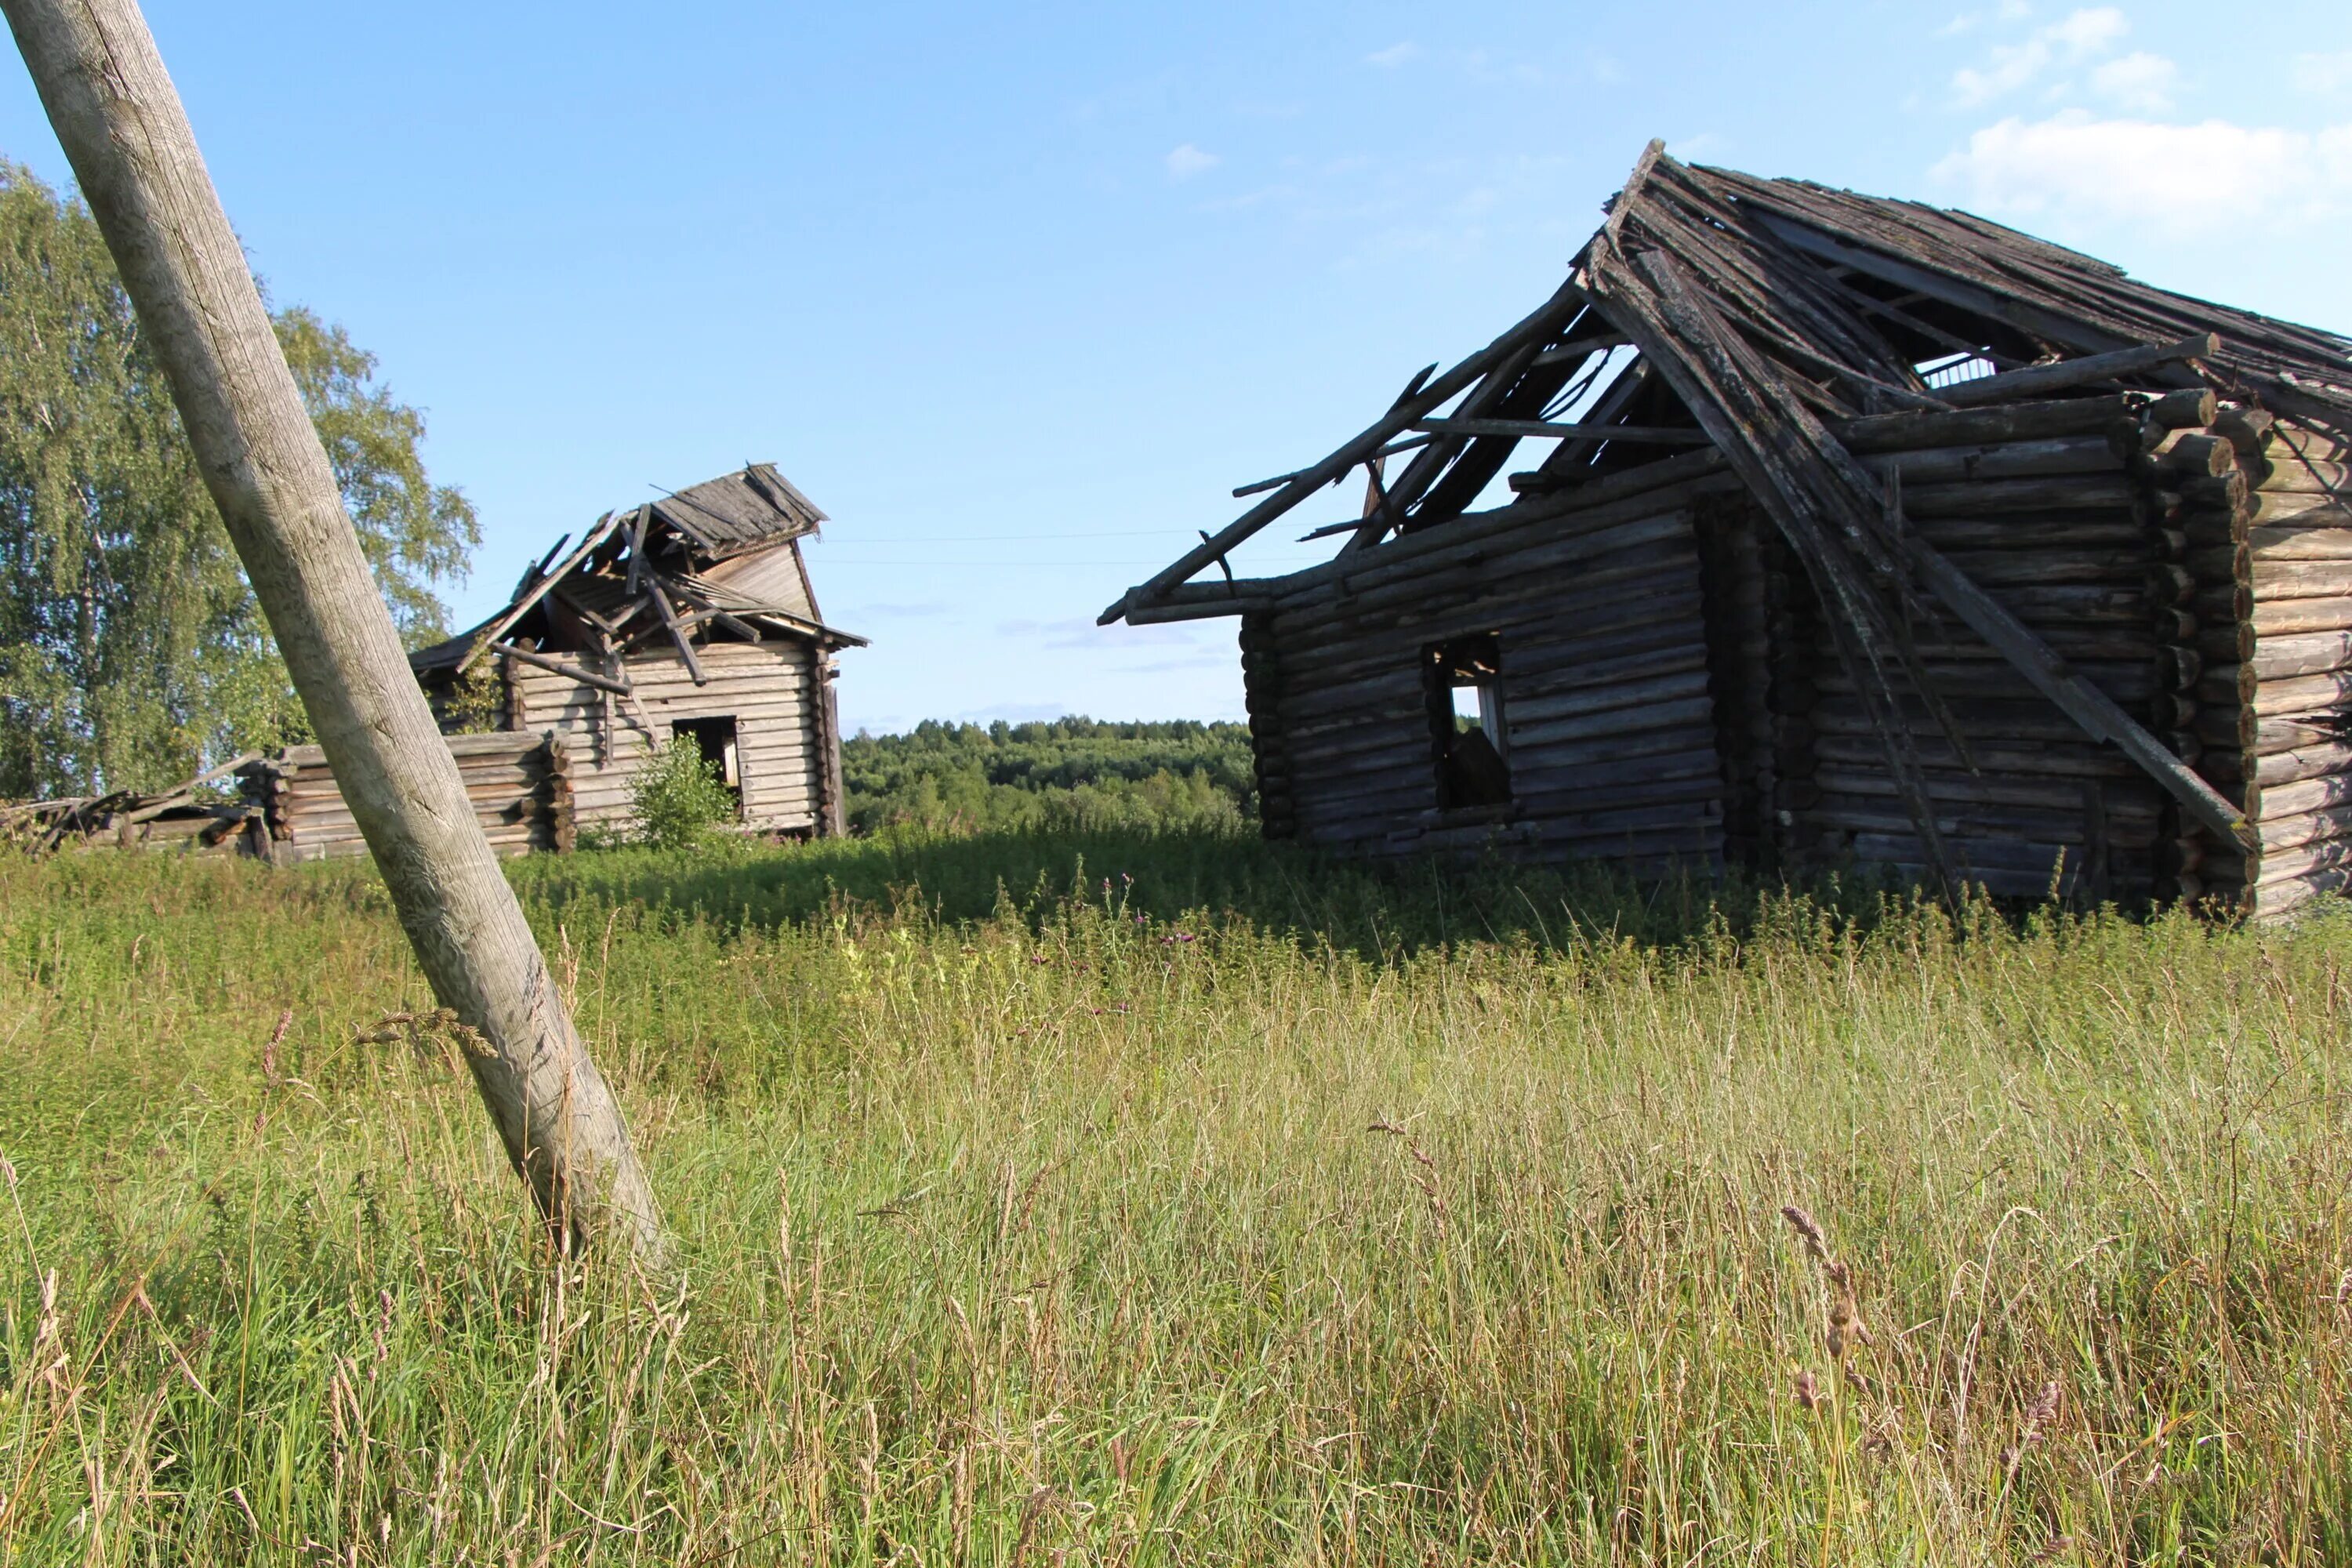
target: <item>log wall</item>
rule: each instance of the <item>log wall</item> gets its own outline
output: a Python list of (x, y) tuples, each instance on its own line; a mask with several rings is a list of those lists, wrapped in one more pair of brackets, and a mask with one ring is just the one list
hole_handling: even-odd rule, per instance
[[(2168, 735), (2177, 729), (2174, 693), (2194, 671), (2159, 668), (2158, 583), (2173, 554), (2134, 467), (2143, 444), (2139, 417), (2120, 395), (2044, 408), (1992, 438), (1949, 442), (1953, 431), (1985, 434), (1981, 414), (1886, 420), (1854, 443), (1866, 468), (1899, 490), (1906, 524), (2140, 722)], [(2093, 740), (1970, 630), (1916, 591), (1910, 627), (1921, 661), (1968, 751), (1965, 759), (1918, 695), (1897, 675), (1906, 722), (1948, 858), (1963, 878), (2000, 896), (2139, 900), (2165, 892), (2173, 815), (2165, 792), (2118, 751)], [(1930, 863), (1859, 689), (1840, 661), (1816, 599), (1784, 551), (1774, 549), (1774, 709), (1781, 722), (1784, 862), (1807, 867), (1882, 867), (1905, 879), (1927, 879)]]
[[(1721, 862), (1726, 789), (1717, 753), (1696, 506), (1735, 487), (1717, 461), (1661, 465), (1664, 476), (1595, 487), (1580, 503), (1529, 501), (1298, 575), (1271, 610), (1245, 616), (1242, 630), (1244, 674), (1266, 832), (1369, 856), (1502, 847), (1517, 857), (1556, 861), (1603, 858), (1642, 874)], [(1440, 810), (1435, 748), (1422, 664), (1429, 645), (1490, 632), (1499, 638), (1501, 701), (1513, 797), (1507, 805)]]
[(2176, 439), (2163, 456), (2173, 481), (2168, 495), (2175, 529), (2185, 539), (2185, 584), (2200, 628), (2195, 650), (2201, 662), (2190, 720), (2204, 748), (2200, 769), (2245, 810), (2261, 844), (2252, 856), (2191, 834), (2180, 843), (2185, 885), (2261, 920), (2283, 915), (2352, 883), (2352, 451), (2328, 437), (2252, 409), (2224, 408), (2210, 426)]
[(679, 720), (730, 717), (736, 721), (739, 770), (746, 827), (763, 832), (818, 832), (836, 810), (829, 695), (820, 688), (819, 654), (798, 643), (769, 641), (697, 646), (707, 682), (698, 687), (674, 648), (642, 653), (600, 668), (596, 673), (624, 678), (635, 695), (624, 697), (516, 660), (508, 663), (512, 728), (525, 731), (552, 731), (566, 740), (571, 752), (574, 810), (580, 823), (619, 826), (631, 819), (630, 781), (653, 746), (667, 740)]
[[(1715, 455), (1702, 452), (1461, 521), (1289, 577), (1242, 625), (1243, 660), (1266, 833), (1368, 855), (1498, 846), (1522, 858), (1609, 858), (1638, 872), (1724, 860), (1801, 872), (1866, 865), (1924, 879), (1929, 864), (1876, 732), (1799, 563)], [(2265, 854), (2243, 865), (2185, 832), (2169, 795), (2119, 752), (2090, 738), (1970, 630), (1915, 591), (1909, 631), (1966, 751), (1955, 748), (1920, 694), (1903, 689), (1903, 713), (1948, 857), (1966, 878), (2001, 896), (2131, 900), (2220, 893), (2263, 914), (2352, 880), (2352, 729), (2335, 719), (2352, 685), (2352, 515), (2329, 493), (2350, 453), (2196, 395), (2124, 396), (1854, 421), (1844, 436), (1864, 464), (1900, 495), (1906, 521), (2074, 668), (2225, 789), (2248, 790)], [(1514, 799), (1507, 807), (1440, 811), (1420, 654), (1431, 643), (1496, 632)]]
[[(485, 834), (499, 855), (571, 848), (573, 824), (566, 744), (554, 735), (496, 732), (446, 737)], [(258, 811), (274, 860), (297, 861), (364, 855), (368, 850), (320, 746), (297, 746), (238, 770), (247, 800)]]

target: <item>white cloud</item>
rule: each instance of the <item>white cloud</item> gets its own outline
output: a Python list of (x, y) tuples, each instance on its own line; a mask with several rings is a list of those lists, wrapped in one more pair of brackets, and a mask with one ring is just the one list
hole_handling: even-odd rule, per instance
[(1416, 42), (1406, 40), (1364, 56), (1364, 63), (1381, 68), (1394, 68), (1418, 58), (1423, 51)]
[(1933, 178), (1961, 189), (1966, 204), (1995, 216), (2029, 218), (2047, 215), (2145, 225), (2179, 237), (2216, 231), (2252, 222), (2270, 233), (2292, 229), (2352, 208), (2352, 123), (2312, 132), (2209, 121), (2190, 126), (2131, 119), (2099, 119), (2078, 108), (2033, 123), (2011, 117), (1973, 133), (1966, 146), (1935, 165)]
[(1965, 67), (1955, 72), (1950, 86), (1958, 105), (1969, 108), (2013, 93), (2032, 82), (2054, 64), (2079, 62), (2110, 48), (2127, 33), (2129, 25), (2120, 9), (2113, 6), (2078, 8), (2058, 22), (2036, 30), (2021, 43), (1994, 46), (1983, 68)]
[(2319, 94), (2331, 94), (2352, 87), (2352, 50), (2329, 54), (2305, 53), (2297, 55), (2292, 63), (2292, 79), (2298, 90)]
[(2021, 20), (2031, 15), (2032, 7), (2028, 0), (2002, 0), (1993, 12), (1971, 11), (1956, 14), (1936, 33), (1937, 37), (1962, 36), (1991, 20), (2009, 21)]
[(2123, 56), (2101, 64), (2091, 75), (2094, 91), (2127, 110), (2145, 113), (2159, 112), (2171, 107), (2171, 93), (2179, 74), (2177, 64), (2167, 58), (2142, 51)]
[(1216, 155), (1203, 151), (1188, 142), (1175, 148), (1166, 155), (1165, 163), (1171, 177), (1179, 181), (1189, 180), (1216, 166), (1222, 160)]
[(2004, 96), (2026, 85), (2050, 64), (2051, 53), (2046, 44), (2034, 39), (2021, 45), (1996, 47), (1991, 52), (1991, 60), (1987, 68), (1963, 68), (1955, 73), (1951, 82), (1954, 97), (1962, 107), (1970, 107)]
[(2041, 34), (2073, 58), (2078, 59), (2112, 47), (2129, 31), (2129, 24), (2119, 8), (2111, 6), (2079, 9)]

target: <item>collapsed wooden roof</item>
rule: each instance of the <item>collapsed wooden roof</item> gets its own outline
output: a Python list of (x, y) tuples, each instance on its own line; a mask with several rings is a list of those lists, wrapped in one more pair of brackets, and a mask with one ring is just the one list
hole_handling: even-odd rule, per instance
[[(816, 532), (826, 517), (770, 464), (752, 464), (738, 471), (600, 518), (566, 554), (567, 534), (523, 575), (509, 605), (466, 633), (411, 655), (412, 667), (425, 679), (457, 676), (491, 651), (547, 665), (554, 653), (577, 653), (604, 660), (660, 646), (676, 647), (698, 684), (703, 678), (694, 646), (714, 637), (752, 641), (779, 637), (831, 648), (866, 645), (865, 639), (829, 626), (822, 619), (796, 540)], [(572, 672), (600, 685), (613, 678), (574, 668)]]
[[(1305, 536), (1342, 536), (1339, 565), (1398, 536), (1444, 526), (1465, 514), (1528, 439), (1558, 445), (1509, 484), (1528, 509), (1635, 465), (1668, 462), (1735, 470), (1802, 562), (1832, 626), (1841, 662), (1867, 700), (1908, 813), (1938, 861), (1937, 829), (1898, 702), (1903, 685), (1923, 697), (1963, 760), (1969, 751), (1916, 657), (1910, 627), (1942, 609), (1977, 633), (2089, 733), (2121, 747), (2215, 832), (2244, 839), (2238, 810), (1904, 524), (1899, 486), (1874, 479), (1848, 447), (1859, 431), (1889, 419), (2091, 391), (2209, 389), (2352, 437), (2352, 340), (2141, 285), (2109, 265), (1963, 213), (1677, 163), (1653, 142), (1557, 292), (1534, 312), (1446, 373), (1433, 365), (1412, 378), (1384, 416), (1316, 465), (1235, 490), (1271, 495), (1105, 610), (1100, 620), (1139, 623), (1238, 613), (1270, 601), (1270, 590), (1234, 575), (1226, 559), (1237, 546), (1312, 495), (1362, 468), (1368, 487), (1362, 515)], [(1213, 563), (1224, 580), (1189, 581)], [(1387, 459), (1411, 455), (1392, 481)]]

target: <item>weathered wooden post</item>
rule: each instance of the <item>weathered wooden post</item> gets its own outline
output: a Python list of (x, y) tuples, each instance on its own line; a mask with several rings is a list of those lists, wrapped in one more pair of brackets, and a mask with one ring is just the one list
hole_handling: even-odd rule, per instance
[(23, 57), (169, 382), (196, 457), (297, 687), (436, 995), (488, 1047), (470, 1054), (476, 1081), (508, 1151), (562, 1246), (576, 1247), (612, 1229), (643, 1257), (659, 1253), (658, 1213), (614, 1098), (585, 1051), (524, 917), (488, 847), (377, 589), (239, 245), (213, 187), (182, 105), (134, 0), (0, 0)]

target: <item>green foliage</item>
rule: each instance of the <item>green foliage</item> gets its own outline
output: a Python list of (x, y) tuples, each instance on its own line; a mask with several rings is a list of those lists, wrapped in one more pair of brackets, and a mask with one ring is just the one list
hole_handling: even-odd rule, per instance
[[(631, 1122), (677, 1239), (671, 1274), (550, 1261), (448, 1040), (366, 1043), (383, 1013), (431, 1005), (380, 884), (359, 864), (298, 869), (122, 854), (0, 858), (0, 1538), (12, 1563), (1673, 1563), (1684, 1565), (2352, 1562), (2351, 1129), (2341, 1064), (2352, 1012), (2340, 916), (2280, 931), (1938, 909), (1860, 892), (1571, 881), (1496, 868), (1378, 873), (1226, 836), (899, 834), (707, 858), (634, 851), (514, 863), (525, 906)], [(1779, 1213), (1809, 1210), (1851, 1300)]]
[(704, 757), (696, 742), (687, 736), (675, 736), (653, 751), (629, 781), (636, 841), (660, 851), (690, 851), (710, 847), (739, 816), (737, 799), (725, 784), (719, 768)]
[(1024, 828), (1064, 832), (1155, 828), (1193, 832), (1241, 830), (1255, 813), (1254, 773), (1247, 725), (1189, 721), (1112, 723), (1077, 717), (1014, 725), (1000, 721), (986, 728), (927, 721), (907, 734), (877, 737), (860, 734), (844, 742), (843, 763), (847, 822), (857, 832), (903, 826), (951, 833)]
[[(96, 225), (79, 201), (62, 199), (24, 169), (0, 161), (0, 797), (166, 785), (236, 751), (307, 738), (307, 722), (185, 442), (163, 375), (152, 357)], [(374, 381), (375, 362), (307, 310), (278, 314), (280, 342), (324, 442), (379, 583), (412, 645), (444, 635), (435, 583), (459, 575), (478, 532), (471, 507), (457, 491), (428, 482), (418, 452), (423, 418)]]
[(495, 659), (486, 657), (449, 681), (438, 700), (438, 717), (445, 731), (452, 733), (478, 733), (501, 730), (508, 717), (508, 693)]

